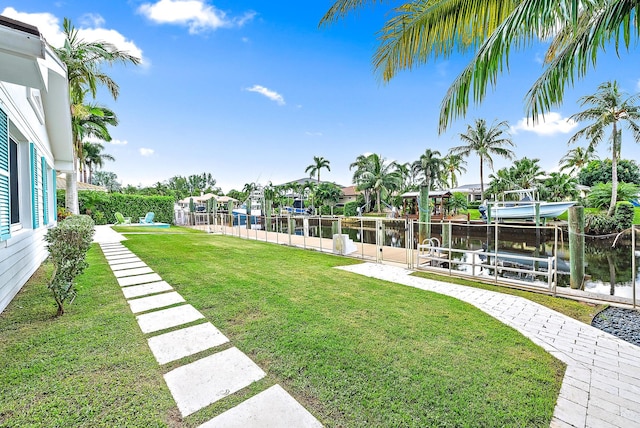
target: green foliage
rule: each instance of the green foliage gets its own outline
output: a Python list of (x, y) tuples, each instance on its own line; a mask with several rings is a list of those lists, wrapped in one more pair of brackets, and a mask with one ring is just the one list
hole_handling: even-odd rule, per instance
[(66, 208), (61, 206), (57, 206), (57, 220), (60, 221), (61, 221), (72, 215), (72, 213)]
[(54, 266), (54, 271), (48, 287), (52, 292), (58, 308), (57, 315), (64, 315), (64, 301), (75, 299), (76, 293), (74, 285), (74, 278), (82, 273), (87, 266), (85, 259), (87, 251), (91, 245), (94, 232), (94, 222), (89, 216), (81, 215), (79, 216), (71, 216), (59, 223), (56, 227), (49, 229), (45, 237), (46, 245), (49, 252), (49, 257)]
[[(96, 224), (111, 224), (116, 222), (115, 212), (121, 212), (127, 217), (134, 219), (145, 216), (149, 212), (155, 212), (155, 222), (172, 223), (174, 216), (174, 199), (170, 196), (147, 196), (131, 194), (109, 193), (90, 191), (79, 191), (78, 195), (80, 211), (91, 215)], [(65, 191), (60, 189), (57, 192), (57, 203), (59, 207), (64, 205)]]
[(542, 185), (539, 189), (541, 199), (546, 201), (557, 202), (567, 200), (574, 200), (580, 195), (576, 187), (578, 183), (576, 179), (567, 174), (555, 172), (553, 172), (543, 181)]
[[(587, 206), (601, 209), (609, 206), (611, 198), (612, 186), (612, 182), (607, 183), (599, 183), (593, 186), (587, 196)], [(640, 190), (638, 185), (622, 182), (618, 184), (617, 193), (617, 201), (627, 201), (635, 198)]]
[(609, 216), (605, 213), (585, 214), (585, 233), (593, 235), (601, 235), (621, 232), (631, 227), (634, 220), (634, 208), (630, 202), (619, 202), (616, 206), (614, 216)]
[(349, 202), (344, 205), (344, 216), (356, 216), (357, 214), (357, 207), (359, 206), (357, 201), (355, 202)]
[(466, 210), (468, 206), (467, 198), (466, 194), (459, 192), (454, 192), (452, 196), (448, 201), (447, 206), (450, 210), (453, 210), (457, 215), (458, 211)]
[[(593, 160), (587, 164), (587, 166), (580, 170), (578, 174), (578, 180), (580, 184), (591, 187), (598, 183), (608, 183), (612, 181), (612, 163), (611, 159), (605, 159), (604, 161), (600, 160)], [(640, 168), (634, 160), (620, 159), (617, 164), (617, 174), (619, 182), (630, 183), (640, 185)]]

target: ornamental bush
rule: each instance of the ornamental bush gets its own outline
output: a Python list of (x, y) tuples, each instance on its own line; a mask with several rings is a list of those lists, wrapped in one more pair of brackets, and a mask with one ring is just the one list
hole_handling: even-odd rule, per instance
[(607, 213), (589, 214), (585, 214), (585, 233), (593, 235), (601, 235), (621, 232), (622, 231), (631, 227), (633, 222), (634, 213), (634, 209), (632, 204), (628, 202), (619, 202), (616, 206), (614, 216), (610, 217), (605, 214)]
[(83, 272), (87, 265), (85, 261), (86, 254), (91, 245), (94, 232), (94, 221), (87, 215), (69, 216), (53, 228), (49, 229), (45, 237), (46, 245), (49, 252), (49, 258), (55, 267), (48, 287), (52, 292), (57, 305), (57, 316), (64, 315), (64, 304), (68, 299), (71, 303), (77, 294), (74, 285), (74, 279)]

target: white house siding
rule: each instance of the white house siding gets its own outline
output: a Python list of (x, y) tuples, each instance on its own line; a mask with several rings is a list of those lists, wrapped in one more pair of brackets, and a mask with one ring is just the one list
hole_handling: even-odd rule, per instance
[[(18, 172), (12, 170), (11, 174), (18, 174), (19, 222), (11, 224), (10, 236), (0, 239), (0, 312), (4, 310), (11, 300), (46, 258), (47, 254), (43, 238), (49, 227), (55, 225), (56, 215), (54, 188), (54, 160), (42, 111), (36, 111), (35, 103), (29, 101), (29, 96), (34, 93), (23, 86), (0, 82), (0, 115), (4, 114), (8, 115), (8, 137), (17, 144)], [(34, 190), (32, 175), (36, 177)], [(2, 221), (6, 227), (6, 215)], [(33, 167), (37, 168), (34, 175)]]

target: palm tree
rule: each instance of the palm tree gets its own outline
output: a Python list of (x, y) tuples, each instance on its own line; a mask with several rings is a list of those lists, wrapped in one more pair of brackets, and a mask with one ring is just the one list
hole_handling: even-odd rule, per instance
[[(587, 74), (590, 65), (594, 66), (598, 51), (615, 41), (617, 50), (621, 39), (626, 50), (640, 34), (640, 26), (636, 23), (640, 3), (636, 0), (599, 1), (563, 0), (552, 1), (528, 0), (496, 0), (476, 1), (454, 0), (437, 2), (412, 0), (397, 6), (379, 33), (380, 44), (374, 56), (374, 66), (384, 81), (390, 81), (400, 70), (412, 68), (425, 63), (430, 59), (447, 58), (455, 52), (474, 52), (472, 60), (451, 85), (442, 103), (440, 118), (440, 131), (444, 130), (453, 118), (466, 115), (471, 96), (476, 104), (483, 100), (490, 82), (494, 87), (499, 73), (509, 65), (509, 54), (519, 48), (527, 47), (542, 39), (551, 39), (550, 46), (546, 54), (544, 71), (527, 94), (527, 114), (536, 121), (542, 113), (548, 112), (552, 106), (561, 104), (566, 85)], [(336, 0), (319, 24), (330, 24), (363, 6), (378, 4), (378, 0)]]
[[(86, 108), (78, 107), (85, 105), (84, 98), (88, 91), (94, 99), (96, 97), (98, 85), (104, 85), (115, 100), (119, 92), (119, 87), (112, 79), (101, 70), (102, 64), (127, 63), (140, 64), (140, 59), (123, 51), (119, 50), (111, 44), (103, 42), (86, 42), (78, 36), (78, 32), (67, 17), (63, 22), (63, 32), (65, 39), (63, 46), (54, 50), (59, 58), (63, 61), (67, 69), (70, 92), (73, 136), (76, 160), (80, 157), (83, 138), (91, 135), (91, 131), (87, 131), (82, 128), (88, 124)], [(73, 213), (78, 214), (77, 183), (77, 170), (67, 175), (66, 207)]]
[(358, 158), (361, 163), (357, 172), (358, 176), (358, 188), (361, 190), (371, 190), (376, 196), (376, 210), (378, 213), (382, 212), (381, 207), (382, 199), (394, 191), (398, 189), (401, 184), (401, 178), (396, 169), (396, 164), (393, 162), (389, 162), (384, 158), (377, 154), (371, 154), (363, 158)]
[(486, 163), (493, 170), (493, 160), (492, 156), (497, 155), (510, 159), (515, 156), (514, 152), (503, 146), (515, 146), (510, 137), (507, 131), (508, 127), (508, 123), (503, 121), (496, 124), (495, 122), (488, 128), (484, 119), (476, 119), (474, 126), (468, 125), (467, 132), (459, 135), (462, 141), (467, 143), (466, 145), (454, 147), (449, 150), (449, 154), (456, 154), (465, 157), (473, 153), (479, 155), (480, 167), (481, 200), (484, 200), (484, 173), (483, 168)]
[(565, 200), (573, 200), (578, 197), (579, 193), (576, 187), (578, 183), (577, 179), (567, 174), (556, 172), (552, 172), (548, 178), (544, 180), (540, 192), (541, 199), (553, 202), (557, 202)]
[(311, 178), (312, 177), (317, 174), (317, 183), (320, 184), (320, 171), (324, 168), (330, 171), (330, 161), (320, 156), (313, 156), (313, 163), (305, 169), (305, 173), (309, 173)]
[(574, 175), (587, 165), (591, 160), (598, 159), (598, 157), (594, 150), (593, 146), (589, 145), (587, 148), (577, 147), (568, 151), (560, 160), (560, 164), (561, 166), (560, 171), (569, 170), (569, 175)]
[(104, 147), (101, 143), (97, 143), (85, 142), (83, 145), (84, 161), (86, 166), (88, 167), (89, 173), (88, 182), (85, 178), (85, 182), (93, 183), (93, 175), (94, 167), (102, 168), (104, 161), (114, 161), (115, 159), (111, 154), (102, 153)]
[(426, 149), (419, 159), (413, 163), (413, 169), (419, 173), (423, 177), (423, 182), (430, 191), (433, 184), (439, 176), (444, 166), (440, 151), (434, 150)]
[(352, 179), (352, 183), (356, 185), (357, 190), (362, 191), (366, 207), (368, 208), (370, 206), (371, 194), (371, 189), (367, 188), (363, 186), (363, 181), (362, 176), (370, 167), (370, 160), (369, 158), (370, 154), (360, 154), (353, 163), (350, 163), (349, 170), (355, 169)]
[(589, 121), (594, 122), (579, 130), (568, 142), (573, 143), (584, 137), (589, 141), (589, 147), (595, 147), (604, 139), (605, 130), (611, 126), (611, 133), (609, 138), (611, 142), (612, 164), (612, 187), (611, 200), (608, 211), (609, 216), (613, 215), (615, 208), (618, 182), (617, 173), (617, 166), (621, 148), (622, 138), (622, 125), (626, 125), (632, 132), (636, 142), (640, 142), (640, 126), (636, 121), (640, 119), (640, 106), (636, 105), (640, 99), (640, 93), (630, 96), (619, 90), (617, 81), (602, 83), (595, 94), (581, 97), (579, 101), (581, 106), (589, 106), (586, 110), (572, 115), (571, 119), (579, 121)]
[(465, 167), (464, 167), (467, 163), (460, 154), (447, 154), (443, 159), (443, 169), (445, 176), (444, 182), (452, 188), (457, 187), (458, 183), (457, 174), (463, 173), (467, 171)]

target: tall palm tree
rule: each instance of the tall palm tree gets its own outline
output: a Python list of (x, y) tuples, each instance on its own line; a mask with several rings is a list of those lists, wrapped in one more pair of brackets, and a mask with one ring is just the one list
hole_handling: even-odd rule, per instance
[[(72, 127), (74, 139), (74, 152), (77, 157), (79, 170), (81, 174), (85, 173), (84, 166), (86, 166), (84, 145), (83, 140), (86, 138), (96, 138), (103, 141), (111, 141), (111, 137), (108, 126), (115, 126), (119, 123), (114, 113), (110, 109), (94, 104), (73, 104), (74, 113), (72, 116)], [(83, 180), (86, 182), (86, 175)]]
[(378, 213), (382, 212), (381, 207), (382, 199), (394, 191), (398, 189), (401, 184), (401, 179), (399, 174), (396, 169), (396, 163), (388, 161), (378, 154), (372, 154), (361, 160), (366, 160), (360, 166), (360, 171), (358, 175), (359, 182), (358, 187), (361, 190), (370, 189), (376, 196), (376, 210)]
[(458, 183), (458, 179), (457, 174), (463, 173), (467, 171), (465, 167), (467, 163), (460, 154), (447, 154), (443, 159), (443, 169), (445, 176), (445, 182), (452, 188), (457, 187)]
[(426, 149), (419, 159), (413, 163), (413, 169), (419, 173), (422, 178), (425, 185), (430, 190), (440, 174), (444, 166), (441, 154), (440, 152), (436, 150)]
[(574, 175), (580, 170), (588, 165), (590, 161), (598, 158), (593, 146), (589, 145), (587, 148), (577, 147), (569, 150), (560, 160), (560, 171), (568, 170), (569, 175)]
[(571, 116), (571, 119), (579, 121), (589, 121), (593, 123), (581, 129), (570, 139), (569, 143), (575, 142), (582, 138), (587, 138), (590, 147), (595, 147), (601, 142), (607, 129), (611, 127), (610, 139), (611, 143), (612, 165), (612, 192), (608, 215), (613, 215), (617, 198), (617, 188), (618, 184), (617, 167), (622, 141), (622, 126), (626, 125), (631, 131), (636, 142), (640, 142), (640, 125), (635, 121), (640, 120), (640, 108), (637, 104), (640, 99), (640, 94), (629, 96), (624, 92), (619, 90), (617, 81), (602, 83), (594, 94), (581, 97), (579, 101), (581, 106), (588, 106), (588, 108)]
[(553, 202), (557, 202), (565, 200), (573, 200), (578, 197), (579, 193), (576, 187), (578, 183), (576, 178), (564, 173), (552, 172), (548, 178), (544, 180), (540, 193), (541, 199)]
[(104, 147), (101, 143), (97, 143), (85, 142), (83, 145), (84, 161), (89, 170), (89, 174), (88, 181), (84, 181), (93, 184), (93, 174), (94, 168), (101, 168), (105, 161), (114, 161), (115, 159), (111, 154), (103, 153)]
[(327, 169), (327, 171), (330, 171), (330, 161), (320, 156), (313, 156), (313, 163), (305, 169), (305, 173), (309, 173), (311, 178), (312, 177), (317, 174), (317, 183), (320, 184), (320, 172), (322, 168)]
[[(125, 63), (140, 64), (140, 59), (124, 51), (119, 50), (111, 44), (104, 42), (87, 42), (79, 37), (78, 32), (69, 19), (65, 18), (63, 22), (63, 33), (65, 37), (63, 47), (53, 48), (57, 55), (66, 65), (70, 91), (73, 135), (76, 161), (81, 155), (82, 140), (92, 132), (84, 130), (83, 126), (88, 125), (86, 109), (78, 107), (86, 104), (84, 100), (86, 94), (90, 93), (95, 99), (99, 85), (104, 85), (115, 100), (118, 96), (119, 87), (101, 68), (104, 64)], [(77, 184), (77, 170), (67, 175), (66, 207), (73, 213), (78, 213)]]
[(494, 123), (488, 127), (484, 119), (476, 119), (474, 126), (468, 125), (466, 133), (459, 134), (460, 139), (468, 144), (451, 148), (448, 153), (465, 157), (474, 153), (478, 155), (480, 162), (480, 168), (481, 200), (484, 200), (484, 172), (483, 168), (485, 164), (493, 169), (493, 156), (498, 155), (510, 159), (515, 157), (514, 152), (503, 146), (515, 146), (510, 137), (507, 131), (509, 124), (505, 121)]
[(352, 183), (356, 185), (357, 190), (361, 191), (363, 194), (365, 205), (367, 208), (370, 206), (371, 194), (371, 189), (363, 186), (363, 181), (362, 176), (366, 170), (370, 168), (370, 160), (369, 158), (370, 154), (360, 154), (353, 163), (350, 163), (349, 170), (355, 169), (352, 179)]
[[(536, 120), (540, 114), (561, 103), (566, 85), (584, 76), (595, 63), (598, 52), (615, 40), (616, 51), (621, 43), (627, 49), (640, 34), (637, 18), (640, 5), (637, 0), (562, 0), (552, 1), (530, 0), (496, 0), (474, 1), (462, 0), (436, 1), (410, 0), (394, 8), (379, 34), (380, 44), (374, 56), (374, 66), (385, 82), (391, 79), (401, 70), (409, 69), (425, 63), (430, 59), (447, 58), (455, 52), (475, 53), (470, 63), (454, 81), (443, 101), (440, 118), (440, 131), (444, 130), (452, 119), (466, 114), (471, 97), (476, 104), (483, 100), (488, 84), (495, 85), (498, 76), (509, 64), (509, 53), (530, 46), (541, 39), (551, 40), (545, 59), (545, 67), (542, 74), (527, 94), (527, 114)], [(356, 9), (369, 5), (377, 5), (378, 0), (336, 0), (319, 24), (332, 24)]]

